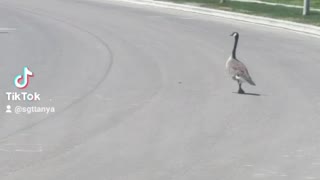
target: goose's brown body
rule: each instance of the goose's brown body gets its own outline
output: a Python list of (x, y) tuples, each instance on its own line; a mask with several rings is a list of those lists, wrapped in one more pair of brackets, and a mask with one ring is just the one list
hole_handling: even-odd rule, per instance
[(232, 78), (232, 79), (238, 81), (238, 79), (241, 83), (246, 82), (252, 85), (256, 85), (255, 84), (252, 79), (245, 65), (240, 61), (231, 57), (230, 57), (226, 63), (226, 67), (228, 72)]

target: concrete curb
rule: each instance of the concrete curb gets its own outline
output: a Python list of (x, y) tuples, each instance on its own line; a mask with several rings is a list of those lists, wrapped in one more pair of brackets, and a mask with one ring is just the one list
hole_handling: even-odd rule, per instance
[[(269, 5), (276, 6), (280, 6), (290, 8), (294, 8), (301, 9), (301, 13), (302, 12), (303, 6), (293, 5), (278, 3), (267, 2), (258, 0), (231, 0), (229, 1), (239, 2), (254, 3)], [(320, 12), (320, 9), (312, 8), (309, 9), (312, 11), (316, 11)]]
[[(320, 38), (320, 27), (316, 26), (292, 22), (283, 20), (279, 20), (270, 18), (243, 14), (239, 13), (231, 12), (220, 10), (213, 9), (194, 6), (174, 3), (170, 2), (166, 2), (150, 0), (114, 0), (119, 1), (131, 3), (136, 4), (145, 5), (163, 8), (179, 10), (189, 12), (200, 14), (209, 15), (224, 18), (236, 20), (250, 23), (264, 25), (293, 31), (309, 35), (315, 36)], [(93, 0), (96, 1), (104, 1), (102, 0)]]

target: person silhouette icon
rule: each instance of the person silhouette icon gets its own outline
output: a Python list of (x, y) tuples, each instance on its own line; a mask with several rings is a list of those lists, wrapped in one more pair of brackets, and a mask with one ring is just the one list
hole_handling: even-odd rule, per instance
[(10, 104), (9, 106), (8, 104), (7, 107), (6, 113), (12, 113), (11, 108)]

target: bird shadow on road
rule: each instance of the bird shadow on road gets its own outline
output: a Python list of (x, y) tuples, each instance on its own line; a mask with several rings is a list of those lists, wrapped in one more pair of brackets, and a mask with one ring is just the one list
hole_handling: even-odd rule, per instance
[(256, 96), (264, 96), (264, 95), (256, 93), (245, 93), (241, 94), (237, 92), (232, 92), (235, 94), (243, 95)]

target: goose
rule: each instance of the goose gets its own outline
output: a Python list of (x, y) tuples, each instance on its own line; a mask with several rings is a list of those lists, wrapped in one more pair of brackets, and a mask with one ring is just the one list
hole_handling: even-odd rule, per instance
[(229, 36), (233, 36), (235, 38), (234, 45), (233, 49), (232, 54), (229, 58), (226, 63), (226, 68), (229, 74), (232, 78), (233, 80), (237, 81), (237, 82), (239, 86), (238, 93), (240, 94), (244, 94), (245, 92), (242, 88), (242, 83), (246, 82), (254, 86), (256, 85), (250, 76), (248, 71), (246, 67), (242, 62), (237, 59), (236, 54), (237, 47), (239, 38), (239, 34), (238, 32), (234, 32)]

